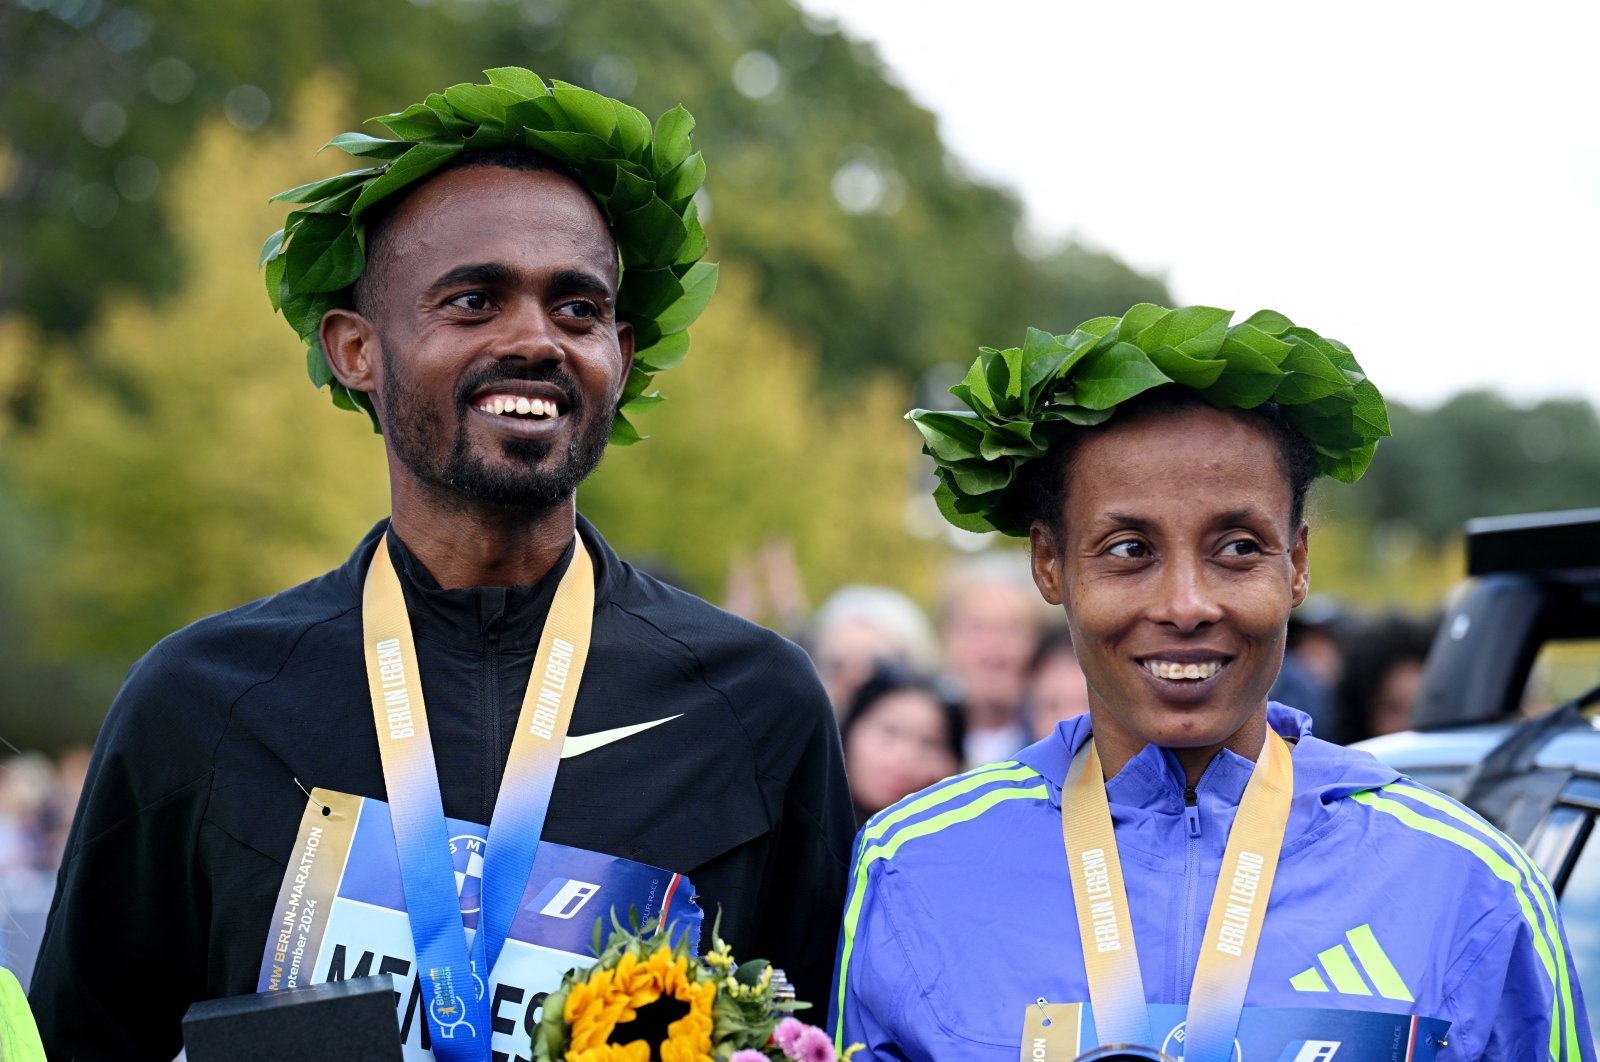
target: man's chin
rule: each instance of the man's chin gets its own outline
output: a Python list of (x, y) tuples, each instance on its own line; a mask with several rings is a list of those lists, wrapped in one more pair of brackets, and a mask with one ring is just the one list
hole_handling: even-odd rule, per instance
[(468, 474), (450, 477), (448, 484), (453, 493), (474, 504), (511, 511), (533, 513), (547, 511), (567, 502), (572, 496), (578, 484), (574, 478), (564, 474), (528, 476)]

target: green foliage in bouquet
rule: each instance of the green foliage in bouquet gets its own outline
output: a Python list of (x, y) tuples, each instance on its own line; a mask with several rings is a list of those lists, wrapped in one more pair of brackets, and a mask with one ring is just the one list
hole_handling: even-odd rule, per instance
[(393, 140), (347, 131), (328, 143), (374, 164), (282, 192), (272, 199), (300, 205), (288, 215), (285, 227), (268, 238), (260, 256), (269, 297), (307, 346), (307, 374), (318, 387), (328, 386), (339, 408), (365, 410), (379, 428), (369, 396), (345, 388), (333, 378), (318, 337), (321, 318), (329, 309), (351, 306), (351, 288), (366, 265), (366, 217), (378, 203), (410, 187), (464, 152), (509, 147), (529, 148), (573, 168), (600, 205), (619, 247), (622, 271), (616, 312), (634, 327), (636, 355), (611, 434), (613, 443), (629, 444), (642, 439), (628, 418), (663, 401), (651, 388), (654, 373), (679, 365), (689, 350), (688, 326), (702, 313), (716, 286), (717, 265), (700, 261), (709, 247), (693, 198), (705, 180), (705, 160), (690, 148), (694, 119), (682, 106), (671, 108), (652, 125), (642, 112), (621, 102), (558, 80), (548, 85), (528, 69), (509, 67), (485, 70), (489, 84), (458, 84), (400, 112), (374, 118), (398, 138)]
[[(547, 996), (533, 1045), (537, 1062), (608, 1062), (613, 1059), (658, 1058), (663, 1062), (725, 1062), (741, 1051), (776, 1060), (789, 1057), (774, 1037), (780, 1022), (793, 1011), (810, 1007), (780, 993), (771, 964), (760, 959), (738, 963), (714, 926), (712, 950), (702, 958), (691, 953), (687, 931), (675, 941), (652, 920), (640, 926), (632, 914), (625, 927), (613, 911), (609, 934), (604, 933), (604, 918), (595, 924), (593, 945), (598, 960), (590, 967), (568, 971), (559, 989)], [(667, 1025), (658, 1052), (636, 1040), (626, 1027), (635, 1021), (641, 1009), (673, 1000), (682, 1016)], [(809, 1033), (826, 1043), (826, 1034), (811, 1029)]]
[(1029, 527), (1016, 492), (1021, 467), (1044, 454), (1061, 431), (1104, 423), (1120, 404), (1154, 387), (1173, 385), (1188, 387), (1216, 407), (1249, 409), (1271, 401), (1281, 408), (1289, 424), (1315, 446), (1319, 473), (1349, 483), (1358, 479), (1371, 461), (1379, 439), (1390, 433), (1386, 404), (1346, 346), (1266, 309), (1231, 327), (1232, 311), (1200, 306), (1171, 309), (1139, 303), (1121, 317), (1095, 317), (1064, 336), (1030, 328), (1022, 347), (1000, 350), (984, 347), (963, 381), (949, 390), (970, 409), (961, 411), (914, 410), (907, 414), (922, 434), (940, 482), (934, 495), (944, 516), (957, 528), (1026, 537)]

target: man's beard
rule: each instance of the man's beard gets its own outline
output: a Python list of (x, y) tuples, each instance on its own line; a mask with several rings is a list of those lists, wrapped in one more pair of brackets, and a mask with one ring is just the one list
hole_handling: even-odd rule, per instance
[(601, 461), (616, 411), (609, 407), (587, 412), (577, 383), (555, 366), (519, 366), (506, 362), (463, 382), (457, 396), (458, 408), (465, 409), (469, 395), (496, 381), (519, 380), (552, 383), (564, 392), (567, 407), (565, 415), (577, 428), (559, 460), (547, 462), (553, 445), (541, 440), (506, 438), (499, 443), (504, 461), (485, 461), (483, 453), (474, 451), (468, 437), (468, 413), (459, 419), (448, 454), (440, 459), (445, 428), (440, 412), (428, 407), (388, 349), (383, 350), (387, 383), (381, 405), (383, 430), (394, 453), (419, 480), (462, 500), (510, 511), (539, 512), (549, 510), (567, 501)]

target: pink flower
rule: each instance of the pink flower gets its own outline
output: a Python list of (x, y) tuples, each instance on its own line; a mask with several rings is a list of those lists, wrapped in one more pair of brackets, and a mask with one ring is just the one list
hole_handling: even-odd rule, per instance
[(795, 1050), (807, 1026), (791, 1015), (782, 1019), (777, 1025), (772, 1035), (774, 1041), (791, 1058), (796, 1057)]
[(768, 1062), (768, 1057), (759, 1051), (752, 1049), (741, 1049), (733, 1054), (728, 1062)]
[(800, 1062), (837, 1062), (832, 1042), (826, 1033), (814, 1026), (804, 1026), (797, 1044), (790, 1056)]

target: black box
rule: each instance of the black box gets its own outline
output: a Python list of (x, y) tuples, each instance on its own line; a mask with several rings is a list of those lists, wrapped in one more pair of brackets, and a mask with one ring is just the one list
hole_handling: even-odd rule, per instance
[(182, 1022), (187, 1062), (237, 1062), (243, 1058), (258, 1062), (398, 1062), (402, 1061), (393, 978), (386, 974), (292, 989), (199, 1002), (191, 1006)]

